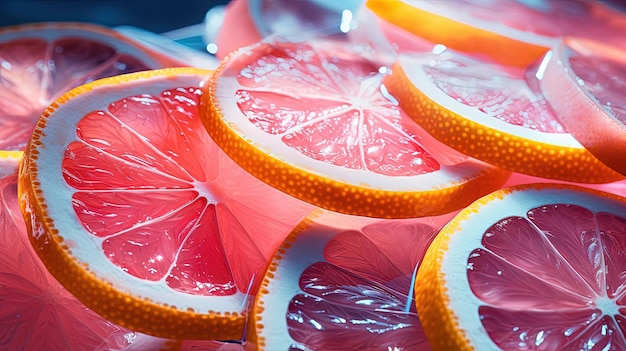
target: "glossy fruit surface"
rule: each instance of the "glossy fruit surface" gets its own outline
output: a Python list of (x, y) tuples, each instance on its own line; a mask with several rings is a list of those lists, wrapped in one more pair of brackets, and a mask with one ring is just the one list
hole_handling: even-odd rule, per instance
[(412, 119), (438, 140), (461, 152), (486, 162), (512, 171), (545, 178), (584, 183), (601, 183), (619, 180), (622, 176), (605, 165), (575, 139), (562, 125), (548, 104), (530, 70), (526, 71), (471, 58), (449, 50), (412, 55), (402, 55), (385, 80), (390, 92), (398, 98), (400, 105)]
[(449, 1), (409, 0), (367, 0), (366, 5), (380, 17), (413, 33), (419, 37), (467, 54), (489, 59), (502, 64), (524, 67), (538, 59), (563, 37), (568, 36), (582, 37), (610, 41), (617, 45), (622, 45), (621, 34), (626, 28), (626, 16), (597, 1), (521, 1), (499, 0), (453, 0)]
[(218, 145), (243, 168), (267, 183), (293, 196), (321, 207), (339, 212), (377, 217), (411, 217), (447, 213), (498, 187), (507, 174), (456, 152), (436, 141), (411, 121), (381, 81), (389, 70), (367, 46), (354, 46), (332, 41), (317, 41), (305, 43), (264, 42), (244, 48), (225, 59), (208, 82), (201, 111), (204, 125)]
[(621, 50), (601, 42), (588, 41), (577, 39), (567, 39), (560, 43), (545, 57), (542, 64), (546, 66), (539, 80), (542, 91), (561, 122), (576, 139), (600, 160), (622, 174), (626, 175), (626, 166), (622, 156), (626, 151), (626, 77), (626, 50)]
[(389, 220), (335, 217), (313, 217), (304, 221), (283, 244), (273, 259), (253, 308), (251, 332), (259, 350), (299, 349), (320, 350), (348, 349), (353, 350), (430, 350), (414, 307), (413, 287), (416, 270), (439, 225), (451, 217)]
[(434, 350), (544, 350), (569, 349), (584, 350), (621, 349), (625, 347), (623, 323), (626, 319), (624, 295), (624, 246), (626, 242), (626, 199), (610, 194), (572, 186), (549, 184), (532, 184), (500, 190), (480, 199), (463, 210), (442, 229), (429, 248), (417, 275), (416, 292), (416, 305), (425, 332)]
[(94, 25), (78, 23), (37, 23), (4, 28), (0, 29), (0, 150), (23, 150), (40, 115), (50, 103), (70, 89), (96, 79), (131, 72), (170, 66), (176, 63), (167, 57), (150, 50), (137, 42), (111, 29)]
[(36, 128), (20, 172), (21, 206), (27, 222), (32, 243), (50, 271), (62, 284), (88, 306), (109, 319), (134, 330), (172, 339), (211, 339), (236, 340), (242, 337), (246, 302), (256, 290), (269, 258), (291, 229), (311, 210), (310, 206), (287, 196), (266, 185), (239, 168), (214, 145), (197, 116), (201, 81), (209, 72), (191, 68), (178, 68), (143, 72), (104, 79), (76, 88), (60, 98), (47, 110)]

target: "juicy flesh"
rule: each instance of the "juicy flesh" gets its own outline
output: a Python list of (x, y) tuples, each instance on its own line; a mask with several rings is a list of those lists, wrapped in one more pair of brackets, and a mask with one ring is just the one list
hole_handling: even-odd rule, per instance
[(400, 110), (393, 98), (388, 95), (381, 81), (385, 68), (356, 54), (348, 55), (321, 51), (305, 44), (281, 45), (272, 47), (244, 67), (235, 66), (237, 79), (242, 88), (236, 92), (237, 104), (251, 123), (264, 132), (274, 135), (288, 146), (311, 158), (347, 168), (364, 170), (394, 176), (415, 175), (439, 170), (440, 165), (418, 141), (408, 117)]
[[(423, 66), (426, 72), (437, 87), (446, 94), (457, 101), (476, 109), (477, 115), (484, 114), (483, 119), (490, 118), (495, 118), (510, 124), (542, 132), (553, 133), (565, 133), (565, 130), (549, 108), (543, 95), (531, 88), (524, 78), (522, 72), (509, 72), (502, 67), (475, 61), (465, 62), (460, 58), (442, 60), (431, 66)], [(486, 119), (484, 123), (490, 123)]]
[(87, 82), (100, 78), (147, 69), (147, 66), (136, 58), (119, 52), (108, 44), (83, 38), (63, 37), (50, 42), (40, 38), (28, 38), (11, 40), (0, 44), (0, 149), (9, 150), (20, 150), (24, 148), (31, 135), (32, 130), (37, 120), (48, 105), (67, 90)]
[[(162, 92), (161, 96), (143, 95), (129, 97), (110, 104), (106, 111), (95, 111), (85, 116), (77, 125), (77, 140), (68, 145), (63, 162), (63, 173), (67, 184), (76, 190), (72, 200), (75, 213), (87, 232), (101, 239), (103, 251), (110, 261), (128, 273), (139, 278), (162, 283), (177, 291), (200, 295), (231, 295), (238, 290), (246, 292), (254, 276), (261, 276), (268, 258), (275, 248), (305, 212), (302, 206), (238, 168), (212, 141), (197, 116), (200, 90), (196, 88), (180, 88)], [(268, 219), (266, 209), (276, 215)], [(279, 211), (274, 208), (280, 206), (288, 207)], [(258, 203), (266, 203), (262, 210)]]
[(338, 350), (352, 349), (367, 350), (379, 350), (430, 349), (416, 315), (412, 291), (412, 276), (435, 231), (431, 226), (413, 223), (392, 224), (388, 223), (383, 225), (375, 224), (358, 231), (348, 231), (340, 233), (327, 244), (324, 254), (327, 261), (314, 263), (303, 272), (299, 281), (302, 293), (293, 297), (288, 306), (287, 320), (290, 337), (300, 344), (293, 349)]
[(525, 217), (509, 217), (495, 224), (483, 236), (483, 247), (475, 250), (469, 257), (467, 273), (472, 291), (485, 304), (479, 308), (482, 323), (494, 342), (504, 350), (547, 350), (564, 349), (597, 350), (626, 348), (626, 277), (622, 273), (626, 266), (626, 253), (623, 249), (626, 244), (626, 218), (606, 213), (595, 213), (585, 208), (574, 205), (555, 204), (530, 210)]

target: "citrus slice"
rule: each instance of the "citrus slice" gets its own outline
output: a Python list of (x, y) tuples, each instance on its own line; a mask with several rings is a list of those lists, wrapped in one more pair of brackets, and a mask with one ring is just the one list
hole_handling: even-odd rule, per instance
[(22, 150), (30, 137), (34, 125), (45, 108), (55, 99), (71, 88), (95, 79), (130, 72), (168, 66), (175, 64), (165, 56), (144, 48), (143, 46), (121, 34), (110, 29), (94, 25), (74, 23), (40, 23), (0, 28), (0, 150)]
[(533, 184), (502, 189), (480, 199), (462, 211), (442, 229), (428, 250), (419, 269), (415, 286), (417, 310), (424, 330), (434, 350), (618, 350), (626, 348), (624, 324), (626, 320), (624, 271), (626, 246), (626, 198), (580, 187), (551, 184)]
[(545, 70), (540, 78), (542, 91), (561, 122), (575, 138), (600, 160), (622, 174), (626, 175), (626, 164), (622, 157), (626, 152), (626, 79), (626, 51), (617, 49), (612, 46), (596, 42), (567, 39), (557, 45), (544, 59)]
[(348, 222), (335, 216), (332, 221), (312, 216), (302, 222), (281, 246), (271, 263), (255, 301), (251, 317), (251, 339), (259, 351), (270, 350), (430, 350), (428, 343), (421, 328), (413, 300), (413, 280), (418, 266), (438, 227), (451, 217), (408, 219), (381, 219), (362, 218)]
[(524, 67), (539, 58), (563, 36), (578, 36), (608, 40), (620, 45), (623, 41), (623, 33), (626, 28), (626, 17), (597, 1), (538, 1), (472, 0), (429, 1), (423, 0), (367, 0), (366, 5), (380, 17), (409, 31), (422, 38), (468, 54), (484, 55), (497, 62), (520, 67)]
[(76, 88), (61, 97), (46, 110), (35, 129), (20, 170), (20, 200), (32, 243), (52, 274), (87, 306), (112, 321), (133, 330), (161, 337), (176, 339), (209, 339), (238, 340), (243, 334), (246, 301), (255, 290), (273, 252), (312, 207), (264, 184), (237, 166), (213, 143), (197, 116), (201, 80), (209, 71), (191, 68), (181, 68), (141, 72), (102, 79)]
[(392, 68), (393, 74), (387, 76), (385, 81), (391, 93), (397, 97), (402, 108), (422, 127), (440, 141), (461, 152), (499, 167), (513, 171), (540, 177), (584, 183), (601, 183), (615, 181), (624, 177), (612, 170), (597, 159), (570, 134), (564, 128), (549, 107), (546, 100), (523, 71), (467, 57), (449, 50), (442, 50), (431, 53), (411, 55), (401, 55), (398, 61)]
[(380, 217), (411, 217), (446, 213), (460, 208), (503, 183), (506, 173), (457, 153), (431, 138), (407, 117), (381, 83), (388, 69), (376, 60), (366, 45), (351, 45), (339, 42), (320, 40), (294, 43), (279, 41), (263, 42), (241, 49), (223, 60), (205, 88), (208, 92), (202, 99), (201, 116), (208, 131), (219, 146), (236, 162), (258, 178), (287, 193), (321, 207), (343, 213)]

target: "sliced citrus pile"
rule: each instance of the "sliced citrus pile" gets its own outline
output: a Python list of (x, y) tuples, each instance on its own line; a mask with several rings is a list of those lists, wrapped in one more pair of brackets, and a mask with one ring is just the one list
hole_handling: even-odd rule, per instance
[(380, 17), (434, 43), (443, 44), (452, 49), (470, 54), (485, 55), (496, 62), (523, 67), (539, 58), (563, 36), (579, 36), (607, 40), (621, 45), (624, 30), (626, 30), (626, 17), (597, 1), (542, 1), (468, 0), (432, 1), (418, 0), (367, 0), (366, 5)]
[(620, 50), (608, 44), (577, 39), (566, 39), (554, 48), (544, 59), (545, 70), (540, 78), (542, 91), (561, 122), (577, 140), (599, 159), (622, 174), (626, 175), (626, 164), (623, 157), (626, 152), (626, 84), (626, 50)]
[(136, 42), (110, 29), (93, 25), (74, 23), (41, 23), (4, 28), (0, 30), (0, 150), (22, 150), (30, 137), (34, 125), (43, 111), (51, 102), (71, 88), (95, 79), (130, 72), (169, 66), (176, 63), (166, 57), (145, 48)]
[(302, 222), (283, 244), (272, 261), (255, 302), (251, 317), (251, 340), (255, 341), (259, 350), (430, 350), (419, 322), (413, 299), (413, 286), (417, 268), (438, 227), (450, 217), (409, 219), (389, 219), (377, 220), (369, 218), (350, 219), (348, 224), (343, 218), (335, 216), (331, 220), (312, 217)]
[(391, 91), (398, 99), (402, 108), (422, 127), (440, 141), (461, 152), (489, 163), (512, 171), (541, 177), (585, 183), (603, 183), (624, 178), (598, 160), (563, 127), (532, 80), (524, 71), (475, 59), (447, 50), (416, 55), (402, 55), (392, 68), (393, 74), (387, 76), (385, 82)]
[(381, 83), (388, 70), (362, 45), (353, 47), (342, 42), (318, 41), (299, 43), (272, 41), (243, 48), (223, 61), (208, 83), (202, 100), (201, 115), (205, 126), (218, 145), (236, 162), (258, 178), (287, 193), (321, 207), (339, 212), (379, 217), (408, 217), (441, 214), (458, 209), (501, 185), (507, 174), (455, 152), (433, 139), (410, 120)]
[(47, 109), (35, 129), (20, 170), (20, 197), (32, 244), (52, 274), (87, 306), (112, 321), (131, 329), (157, 336), (179, 339), (239, 339), (243, 335), (244, 315), (247, 300), (259, 284), (268, 261), (284, 238), (313, 207), (266, 185), (239, 168), (213, 143), (197, 116), (201, 81), (209, 71), (189, 68), (141, 72), (102, 79), (74, 89), (61, 97)]
[(480, 199), (462, 211), (443, 228), (427, 251), (418, 273), (415, 287), (417, 309), (424, 330), (434, 350), (620, 350), (626, 348), (624, 324), (626, 317), (625, 279), (622, 272), (626, 269), (626, 198), (579, 187), (550, 184), (534, 184), (500, 190)]

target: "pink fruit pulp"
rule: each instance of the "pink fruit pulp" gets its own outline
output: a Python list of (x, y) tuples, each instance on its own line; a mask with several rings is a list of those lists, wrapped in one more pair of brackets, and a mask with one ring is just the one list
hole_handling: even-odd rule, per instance
[(467, 274), (473, 293), (486, 304), (480, 308), (481, 321), (492, 339), (503, 350), (523, 350), (588, 349), (589, 345), (602, 349), (609, 346), (616, 349), (626, 348), (624, 324), (626, 320), (626, 279), (621, 273), (625, 270), (626, 255), (623, 249), (626, 244), (626, 218), (606, 213), (595, 213), (580, 206), (561, 204), (555, 204), (530, 210), (525, 217), (506, 218), (493, 225), (483, 236), (483, 248), (477, 249), (469, 256)]
[(495, 118), (510, 124), (546, 133), (566, 133), (565, 129), (551, 111), (543, 95), (531, 88), (524, 77), (524, 72), (482, 61), (476, 61), (451, 53), (452, 57), (443, 59), (432, 65), (423, 65), (424, 69), (438, 88), (453, 99), (464, 104), (475, 108), (490, 117)]
[(256, 56), (252, 60), (244, 54), (241, 63), (235, 58), (223, 72), (223, 76), (235, 76), (242, 88), (236, 92), (239, 109), (256, 127), (266, 133), (277, 136), (286, 145), (309, 157), (335, 165), (352, 169), (359, 169), (392, 176), (408, 176), (433, 172), (441, 167), (433, 155), (439, 150), (427, 150), (418, 142), (421, 131), (399, 107), (382, 83), (384, 66), (348, 50), (339, 50), (339, 44), (319, 45), (280, 43), (276, 44), (265, 44), (254, 50)]
[(22, 150), (30, 138), (34, 125), (46, 107), (59, 96), (71, 88), (99, 78), (148, 69), (148, 65), (135, 58), (121, 53), (112, 47), (104, 43), (83, 38), (63, 37), (50, 41), (34, 37), (32, 38), (14, 39), (0, 44), (0, 149), (9, 150)]
[[(312, 207), (289, 197), (262, 183), (234, 164), (213, 142), (199, 120), (197, 108), (200, 94), (200, 88), (180, 88), (166, 91), (159, 96), (143, 95), (130, 97), (110, 104), (107, 110), (90, 112), (77, 125), (78, 140), (69, 145), (63, 161), (63, 170), (66, 183), (77, 191), (72, 198), (77, 217), (89, 233), (102, 239), (103, 253), (115, 264), (133, 276), (152, 281), (162, 281), (174, 290), (197, 295), (232, 295), (238, 290), (247, 292), (253, 277), (261, 277), (269, 258), (291, 229)], [(253, 285), (253, 292), (260, 282), (258, 278)]]
[(626, 63), (613, 60), (597, 56), (582, 55), (568, 48), (569, 64), (574, 75), (576, 75), (581, 88), (585, 90), (596, 99), (601, 106), (608, 111), (622, 124), (626, 126)]
[(17, 182), (15, 174), (0, 179), (0, 267), (0, 300), (2, 304), (0, 311), (0, 350), (83, 350), (87, 347), (93, 350), (119, 350), (130, 344), (134, 333), (107, 321), (86, 307), (81, 303), (50, 275), (32, 247), (26, 233), (26, 226), (20, 212), (17, 197)]
[(291, 350), (299, 350), (303, 347), (314, 350), (338, 350), (342, 349), (375, 350), (385, 349), (430, 350), (416, 314), (412, 291), (412, 276), (436, 231), (428, 225), (416, 223), (404, 223), (389, 221), (383, 224), (374, 224), (366, 227), (361, 231), (343, 231), (329, 241), (324, 251), (325, 262), (318, 262), (308, 267), (300, 276), (299, 283), (303, 293), (294, 296), (289, 304), (287, 319), (289, 333), (293, 339), (301, 344), (293, 346)]

